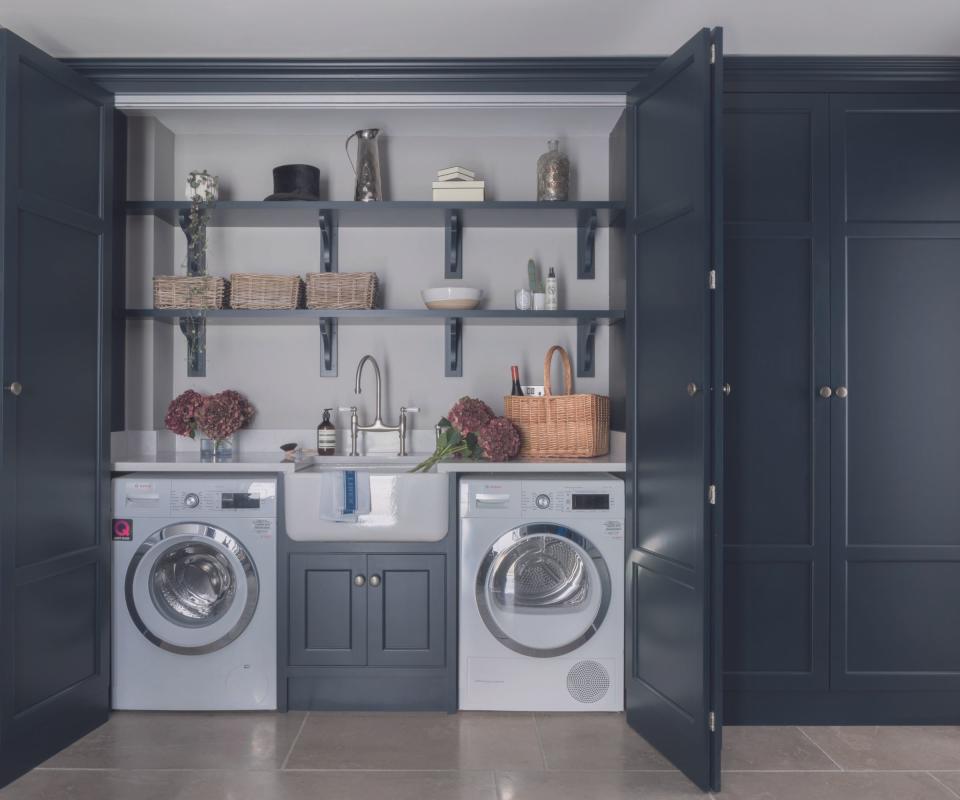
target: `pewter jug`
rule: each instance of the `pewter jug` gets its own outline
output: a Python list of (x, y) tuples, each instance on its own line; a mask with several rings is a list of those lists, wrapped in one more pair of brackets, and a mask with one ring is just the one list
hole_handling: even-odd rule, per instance
[[(356, 178), (354, 200), (364, 202), (381, 200), (382, 196), (378, 134), (380, 129), (362, 129), (350, 134), (345, 143), (345, 148)], [(356, 164), (351, 157), (349, 147), (352, 138), (357, 138), (357, 153)]]

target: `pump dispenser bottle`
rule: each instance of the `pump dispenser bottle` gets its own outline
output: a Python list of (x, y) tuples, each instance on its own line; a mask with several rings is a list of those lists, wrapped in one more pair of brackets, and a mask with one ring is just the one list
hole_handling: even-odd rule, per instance
[(327, 408), (323, 410), (323, 417), (322, 421), (317, 428), (317, 452), (318, 456), (333, 456), (336, 452), (336, 431), (334, 426), (330, 419), (333, 409)]

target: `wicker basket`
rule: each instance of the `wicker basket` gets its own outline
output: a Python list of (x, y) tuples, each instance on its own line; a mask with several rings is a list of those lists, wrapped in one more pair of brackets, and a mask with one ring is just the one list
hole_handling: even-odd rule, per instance
[(306, 306), (310, 309), (371, 309), (375, 307), (378, 282), (377, 274), (370, 272), (342, 273), (307, 273)]
[[(544, 362), (544, 377), (545, 397), (505, 396), (505, 415), (519, 429), (521, 436), (520, 456), (538, 458), (586, 458), (606, 455), (609, 451), (610, 409), (609, 397), (592, 394), (572, 394), (573, 375), (570, 357), (562, 346), (555, 345), (547, 352)], [(551, 361), (555, 352), (559, 352), (563, 363), (564, 395), (553, 395), (551, 385)]]
[(192, 277), (188, 276), (155, 276), (153, 282), (154, 309), (220, 309), (225, 307), (228, 303), (230, 284), (224, 279), (219, 277), (205, 276)]
[(299, 276), (284, 276), (246, 273), (233, 273), (230, 278), (231, 287), (230, 307), (234, 309), (294, 309), (302, 306), (303, 292), (303, 283)]

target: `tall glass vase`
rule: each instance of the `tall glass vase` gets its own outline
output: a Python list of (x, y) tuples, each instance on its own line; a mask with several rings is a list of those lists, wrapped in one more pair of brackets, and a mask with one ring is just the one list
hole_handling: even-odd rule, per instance
[(213, 463), (232, 461), (234, 456), (233, 437), (219, 439), (201, 438), (201, 461)]
[(566, 201), (569, 197), (570, 162), (567, 156), (559, 150), (559, 140), (548, 140), (548, 151), (540, 156), (537, 163), (537, 201)]

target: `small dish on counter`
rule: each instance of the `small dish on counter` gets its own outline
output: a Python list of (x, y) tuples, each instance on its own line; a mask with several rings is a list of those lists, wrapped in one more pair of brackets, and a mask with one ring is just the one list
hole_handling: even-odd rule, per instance
[(426, 307), (433, 310), (466, 310), (478, 308), (484, 292), (480, 289), (465, 287), (441, 287), (421, 290), (421, 296)]

